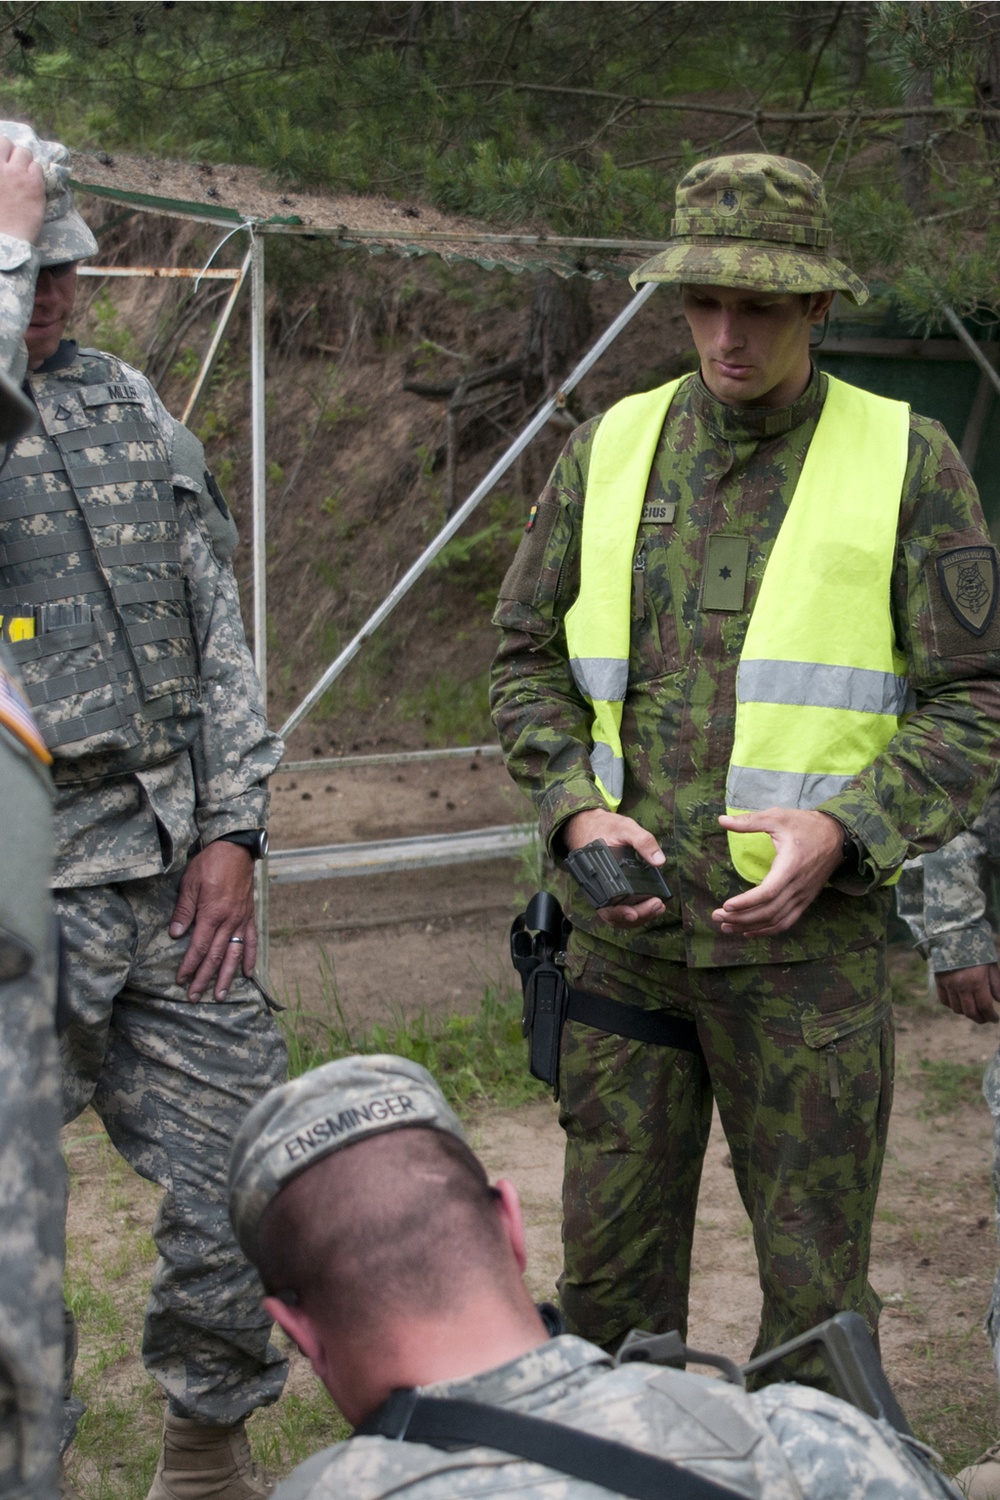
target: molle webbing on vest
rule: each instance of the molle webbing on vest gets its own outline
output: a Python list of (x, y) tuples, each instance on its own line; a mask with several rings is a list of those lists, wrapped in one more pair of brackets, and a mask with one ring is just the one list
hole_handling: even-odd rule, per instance
[[(141, 390), (133, 379), (116, 379), (110, 358), (88, 353), (66, 370), (29, 378), (43, 430), (17, 443), (0, 475), (0, 613), (6, 616), (36, 612), (36, 637), (12, 643), (47, 742), (78, 762), (90, 758), (93, 775), (159, 763), (191, 743), (198, 714), (198, 669), (181, 554), (179, 520), (166, 444), (141, 402)], [(83, 621), (69, 626), (44, 620), (45, 605), (79, 605)]]

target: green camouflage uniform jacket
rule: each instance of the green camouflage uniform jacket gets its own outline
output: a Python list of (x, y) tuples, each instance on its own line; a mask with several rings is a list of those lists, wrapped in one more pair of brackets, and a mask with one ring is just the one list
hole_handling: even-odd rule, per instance
[[(236, 529), (207, 489), (200, 442), (168, 414), (145, 376), (107, 355), (122, 380), (138, 388), (144, 412), (165, 442), (173, 466), (188, 478), (175, 492), (189, 608), (199, 663), (199, 727), (190, 748), (152, 766), (84, 784), (58, 785), (55, 812), (55, 888), (86, 886), (146, 877), (182, 867), (199, 839), (207, 843), (228, 832), (265, 826), (268, 806), (266, 780), (281, 759), (281, 742), (267, 728), (259, 684), (245, 640), (235, 579), (229, 561)], [(20, 281), (33, 274), (34, 260), (26, 243), (0, 234), (0, 354), (9, 346), (15, 361), (24, 354), (16, 314)], [(42, 513), (21, 523), (26, 537), (46, 531), (46, 516)], [(44, 438), (30, 435), (15, 446), (18, 456), (28, 458)], [(72, 379), (75, 367), (64, 360), (59, 376)]]
[[(1000, 741), (1000, 610), (981, 636), (963, 625), (945, 600), (934, 563), (941, 554), (968, 546), (994, 552), (968, 471), (938, 423), (913, 415), (890, 604), (917, 705), (882, 756), (822, 808), (836, 815), (868, 851), (862, 879), (843, 891), (828, 885), (789, 933), (749, 939), (719, 933), (710, 912), (744, 887), (729, 861), (725, 832), (718, 827), (734, 733), (736, 673), (746, 628), (767, 559), (790, 500), (825, 397), (826, 377), (816, 371), (803, 395), (788, 409), (735, 409), (715, 401), (697, 375), (683, 385), (671, 405), (653, 464), (635, 554), (629, 687), (624, 707), (625, 790), (620, 809), (655, 835), (668, 858), (662, 872), (674, 895), (662, 918), (622, 934), (599, 921), (579, 894), (568, 893), (573, 923), (633, 952), (697, 967), (818, 960), (865, 946), (883, 935), (891, 896), (884, 884), (908, 856), (939, 846), (978, 814), (994, 772)], [(578, 590), (581, 522), (591, 448), (598, 418), (573, 433), (535, 510), (503, 586), (494, 620), (504, 632), (494, 666), (491, 704), (511, 775), (533, 799), (547, 847), (560, 853), (559, 827), (576, 812), (605, 806), (589, 771), (589, 709), (575, 687), (567, 662), (564, 617)], [(749, 560), (743, 609), (705, 611), (700, 602), (707, 539), (715, 533), (749, 540)]]
[[(740, 1495), (770, 1500), (914, 1500), (957, 1495), (920, 1452), (887, 1426), (832, 1397), (804, 1386), (776, 1385), (753, 1396), (726, 1382), (672, 1369), (634, 1363), (614, 1369), (604, 1352), (574, 1336), (564, 1335), (501, 1367), (468, 1379), (441, 1382), (422, 1389), (423, 1395), (496, 1405), (560, 1423), (665, 1458)], [(273, 1500), (377, 1500), (402, 1494), (417, 1500), (455, 1500), (464, 1496), (517, 1496), (519, 1500), (579, 1500), (611, 1491), (481, 1446), (451, 1451), (379, 1437), (356, 1437), (306, 1460), (275, 1492)]]

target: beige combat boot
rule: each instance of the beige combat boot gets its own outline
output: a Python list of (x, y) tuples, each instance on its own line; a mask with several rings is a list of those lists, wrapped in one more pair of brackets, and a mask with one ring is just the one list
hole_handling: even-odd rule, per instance
[(146, 1500), (262, 1500), (274, 1487), (252, 1461), (244, 1421), (228, 1426), (209, 1426), (175, 1416), (168, 1410), (165, 1418), (162, 1453)]
[(1000, 1500), (1000, 1443), (996, 1443), (973, 1463), (955, 1476), (955, 1481), (962, 1493), (972, 1500)]

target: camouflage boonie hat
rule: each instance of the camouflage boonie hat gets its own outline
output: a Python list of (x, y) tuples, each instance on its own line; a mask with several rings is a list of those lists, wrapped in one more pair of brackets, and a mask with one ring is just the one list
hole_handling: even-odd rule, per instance
[(650, 281), (721, 286), (767, 292), (800, 294), (831, 290), (841, 291), (859, 306), (868, 299), (867, 287), (849, 268), (829, 252), (832, 230), (823, 182), (807, 165), (791, 159), (761, 154), (722, 156), (696, 164), (677, 185), (670, 243), (630, 276), (632, 287)]
[(289, 1180), (333, 1152), (379, 1134), (408, 1127), (432, 1128), (452, 1134), (465, 1143), (464, 1131), (432, 1076), (419, 1064), (393, 1055), (380, 1054), (337, 1059), (269, 1092), (248, 1114), (234, 1141), (229, 1174), (229, 1212), (238, 1241), (251, 1263), (258, 1262), (258, 1229), (265, 1209)]
[(41, 140), (29, 126), (13, 121), (0, 121), (0, 132), (16, 145), (28, 148), (42, 168), (45, 180), (46, 196), (45, 220), (38, 243), (41, 254), (40, 264), (44, 267), (78, 260), (96, 254), (98, 247), (96, 239), (74, 206), (73, 194), (68, 185), (70, 174), (70, 152), (60, 142)]

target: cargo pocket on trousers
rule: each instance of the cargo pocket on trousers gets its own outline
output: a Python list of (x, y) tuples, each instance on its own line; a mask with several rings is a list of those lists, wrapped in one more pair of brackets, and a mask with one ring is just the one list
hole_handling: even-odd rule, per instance
[(891, 1016), (880, 1005), (864, 1002), (833, 1015), (802, 1018), (802, 1036), (815, 1061), (810, 1070), (811, 1084), (802, 1099), (801, 1128), (810, 1145), (807, 1178), (811, 1191), (850, 1192), (878, 1179), (891, 1105), (893, 1049)]

